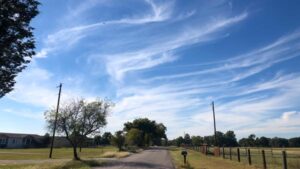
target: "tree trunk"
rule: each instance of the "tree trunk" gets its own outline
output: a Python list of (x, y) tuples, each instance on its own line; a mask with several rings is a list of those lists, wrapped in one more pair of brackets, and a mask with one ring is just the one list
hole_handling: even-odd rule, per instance
[(77, 147), (75, 146), (73, 146), (74, 161), (75, 160), (80, 160), (80, 158), (78, 156), (77, 151)]

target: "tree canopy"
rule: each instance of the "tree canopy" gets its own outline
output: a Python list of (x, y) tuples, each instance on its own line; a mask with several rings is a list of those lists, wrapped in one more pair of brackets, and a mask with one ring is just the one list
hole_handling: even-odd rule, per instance
[(39, 3), (35, 0), (1, 0), (0, 3), (0, 98), (4, 96), (7, 93), (13, 90), (13, 87), (15, 83), (15, 78), (19, 72), (23, 70), (30, 61), (30, 60), (34, 54), (35, 44), (33, 33), (33, 29), (30, 25), (31, 20), (38, 14), (38, 7)]
[(121, 151), (123, 146), (125, 142), (125, 137), (123, 131), (118, 131), (114, 133), (116, 134), (112, 136), (111, 141), (112, 145), (114, 145), (118, 147), (119, 151)]
[[(78, 160), (79, 158), (77, 152), (77, 148), (84, 140), (88, 135), (92, 135), (100, 132), (100, 129), (106, 125), (106, 117), (110, 109), (111, 105), (109, 102), (101, 101), (86, 102), (86, 101), (82, 99), (80, 100), (74, 100), (62, 106), (59, 110), (57, 118), (57, 133), (65, 135), (67, 140), (69, 141), (73, 148), (74, 155), (74, 159)], [(49, 129), (52, 130), (54, 126), (55, 122), (55, 109), (50, 109), (45, 114), (46, 118)]]
[[(289, 139), (276, 137), (270, 138), (264, 136), (260, 137), (256, 137), (256, 135), (255, 134), (251, 134), (247, 137), (246, 138), (242, 138), (237, 142), (236, 136), (234, 132), (230, 130), (225, 133), (225, 134), (219, 131), (216, 132), (217, 139), (217, 143), (220, 145), (218, 146), (233, 147), (239, 146), (244, 147), (300, 147), (300, 137), (296, 137), (292, 138)], [(184, 137), (180, 136), (172, 140), (169, 140), (168, 143), (170, 145), (179, 146), (183, 145), (198, 146), (205, 144), (211, 146), (215, 144), (214, 135), (204, 136), (205, 137), (197, 136), (190, 136), (190, 135), (186, 133)], [(189, 141), (191, 137), (191, 144), (185, 144)]]
[[(165, 131), (166, 133), (167, 128), (161, 123), (157, 123), (146, 118), (139, 118), (141, 119), (136, 119), (132, 122), (128, 122), (124, 124), (124, 131), (128, 133), (126, 134), (127, 138), (127, 142), (133, 143), (132, 142), (138, 146), (140, 146), (161, 145), (161, 139), (167, 139), (166, 135)], [(138, 139), (138, 143), (137, 140), (132, 140), (133, 138)]]

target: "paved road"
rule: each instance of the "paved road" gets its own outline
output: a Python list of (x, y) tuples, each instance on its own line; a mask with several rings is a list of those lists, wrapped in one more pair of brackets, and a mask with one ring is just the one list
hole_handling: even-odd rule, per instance
[(160, 148), (156, 147), (158, 148), (153, 148), (149, 149), (137, 154), (134, 154), (126, 158), (107, 163), (105, 166), (94, 168), (95, 169), (174, 169), (171, 158), (168, 152), (165, 148)]

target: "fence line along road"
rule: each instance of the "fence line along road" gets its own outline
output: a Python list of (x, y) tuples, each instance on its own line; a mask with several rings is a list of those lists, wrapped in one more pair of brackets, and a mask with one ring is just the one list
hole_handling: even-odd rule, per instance
[(265, 148), (261, 147), (257, 148), (251, 147), (211, 147), (207, 145), (202, 146), (190, 146), (186, 148), (201, 152), (206, 155), (213, 155), (217, 157), (220, 157), (224, 159), (234, 160), (239, 162), (246, 163), (249, 165), (254, 165), (260, 167), (264, 169), (270, 168), (275, 169), (300, 169), (300, 148)]

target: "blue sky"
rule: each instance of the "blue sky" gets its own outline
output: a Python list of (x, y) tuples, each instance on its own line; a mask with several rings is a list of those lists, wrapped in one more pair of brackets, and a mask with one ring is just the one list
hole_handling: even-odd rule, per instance
[(15, 90), (0, 100), (0, 124), (1, 132), (15, 132), (44, 134), (46, 130), (43, 112), (56, 104), (58, 90), (56, 86), (62, 81), (63, 85), (62, 103), (71, 98), (84, 98), (91, 100), (98, 98), (107, 98), (116, 103), (108, 118), (108, 124), (103, 131), (114, 131), (122, 129), (123, 123), (141, 117), (147, 117), (167, 125), (169, 138), (177, 137), (185, 132), (195, 135), (209, 135), (213, 133), (211, 102), (215, 101), (216, 108), (217, 130), (221, 131), (234, 130), (239, 138), (247, 136), (252, 133), (271, 137), (275, 136), (288, 137), (299, 136), (300, 124), (300, 75), (300, 22), (299, 1), (274, 1), (268, 0), (260, 1), (236, 1), (218, 0), (204, 1), (192, 0), (188, 1), (172, 0), (129, 0), (123, 1), (111, 0), (61, 1), (57, 0), (45, 1), (40, 6), (41, 13), (32, 21), (37, 44), (37, 53), (26, 70), (18, 75)]

